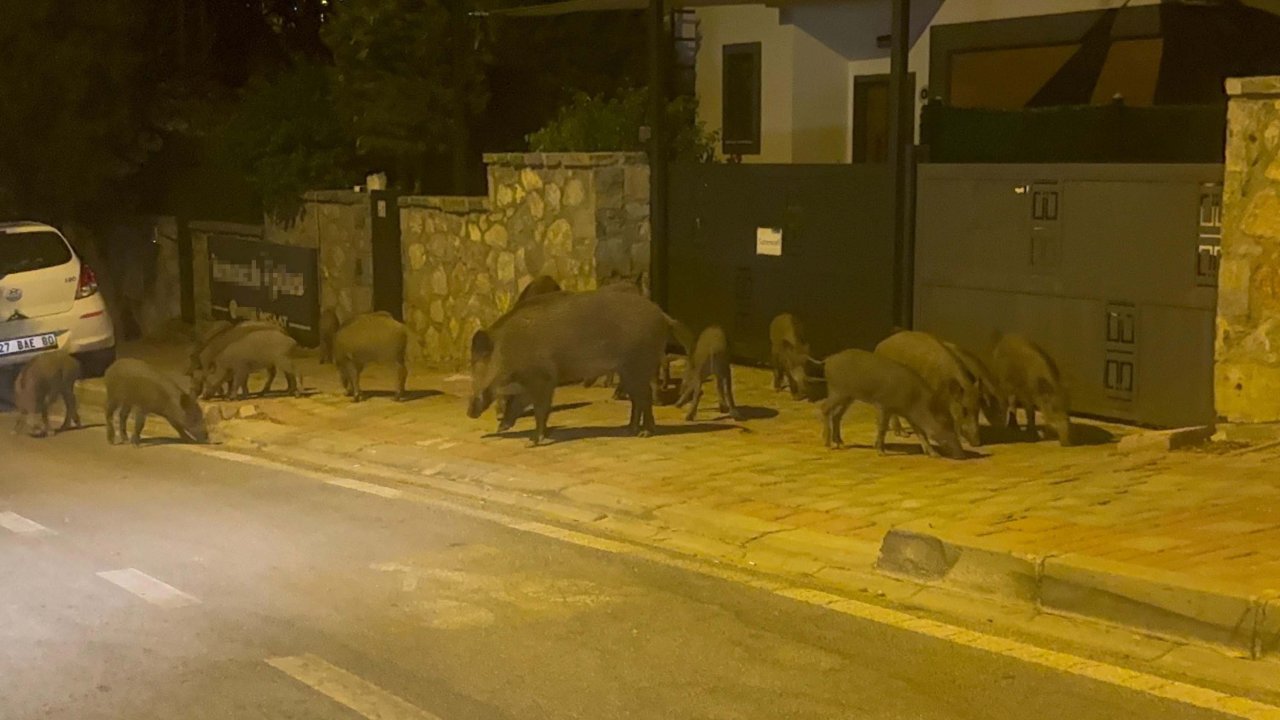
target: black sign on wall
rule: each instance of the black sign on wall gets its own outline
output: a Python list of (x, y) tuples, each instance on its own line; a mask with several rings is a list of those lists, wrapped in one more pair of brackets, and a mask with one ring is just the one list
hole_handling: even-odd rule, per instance
[(316, 250), (254, 241), (232, 236), (211, 235), (208, 243), (212, 314), (215, 319), (235, 318), (265, 320), (278, 323), (304, 347), (318, 346), (319, 290)]

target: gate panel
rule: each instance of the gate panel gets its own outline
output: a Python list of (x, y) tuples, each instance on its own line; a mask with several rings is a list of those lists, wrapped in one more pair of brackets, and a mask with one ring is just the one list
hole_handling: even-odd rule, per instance
[[(815, 358), (850, 347), (870, 349), (887, 334), (893, 323), (893, 281), (892, 198), (887, 167), (876, 165), (774, 165), (676, 164), (671, 174), (669, 312), (697, 330), (716, 322), (727, 329), (736, 359), (758, 362), (768, 361), (768, 323), (778, 313), (793, 312), (805, 322)], [(771, 231), (781, 231), (781, 254), (773, 255), (767, 247), (757, 248), (758, 235), (764, 231), (766, 244)]]
[(915, 326), (980, 352), (989, 351), (994, 331), (1018, 332), (1032, 338), (1054, 356), (1066, 378), (1075, 412), (1160, 426), (1198, 424), (1213, 421), (1213, 331), (1216, 306), (1215, 260), (1221, 165), (921, 165), (918, 176)]
[(403, 321), (404, 294), (403, 290), (402, 247), (400, 232), (400, 214), (397, 203), (398, 197), (394, 192), (383, 190), (369, 191), (370, 202), (373, 278), (373, 309), (388, 312), (398, 320)]

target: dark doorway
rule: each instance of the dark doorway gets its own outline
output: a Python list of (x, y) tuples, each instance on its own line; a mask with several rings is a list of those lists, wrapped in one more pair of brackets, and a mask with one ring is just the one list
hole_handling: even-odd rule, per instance
[(374, 310), (388, 312), (398, 320), (403, 320), (403, 287), (402, 254), (398, 197), (392, 190), (370, 190), (373, 276), (373, 298)]
[[(857, 163), (884, 163), (888, 162), (889, 138), (889, 89), (890, 75), (855, 76), (853, 98), (853, 119), (852, 162)], [(911, 95), (915, 94), (915, 74), (911, 73), (908, 77)]]

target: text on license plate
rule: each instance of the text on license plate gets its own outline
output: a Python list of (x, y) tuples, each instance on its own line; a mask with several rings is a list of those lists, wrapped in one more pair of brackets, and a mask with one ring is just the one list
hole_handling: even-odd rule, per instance
[(57, 347), (57, 336), (53, 332), (48, 334), (4, 340), (0, 340), (0, 356), (38, 351)]

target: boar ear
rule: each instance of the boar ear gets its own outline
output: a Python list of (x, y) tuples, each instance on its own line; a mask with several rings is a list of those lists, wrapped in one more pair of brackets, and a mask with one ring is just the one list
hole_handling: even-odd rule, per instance
[(473, 336), (471, 343), (471, 353), (473, 357), (482, 357), (492, 354), (494, 347), (492, 338), (488, 332), (482, 329), (477, 331)]
[(964, 397), (964, 388), (958, 380), (953, 378), (948, 381), (946, 388), (948, 393), (951, 398), (957, 401), (962, 401)]

